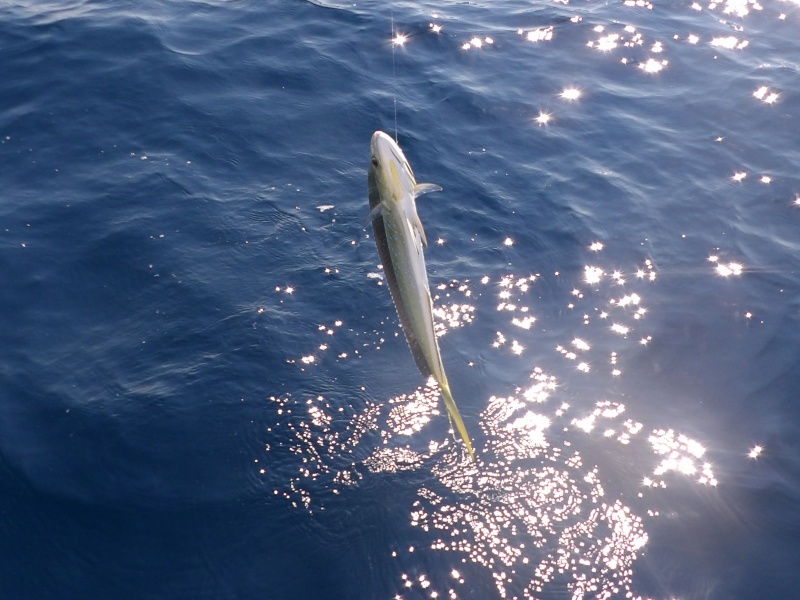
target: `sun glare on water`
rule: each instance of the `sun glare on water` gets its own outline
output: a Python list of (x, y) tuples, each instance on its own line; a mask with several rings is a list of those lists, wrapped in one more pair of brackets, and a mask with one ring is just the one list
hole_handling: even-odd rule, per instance
[(393, 39), (392, 37), (392, 44), (396, 46), (403, 46), (408, 40), (408, 36), (406, 35), (407, 34), (397, 33)]
[[(271, 493), (309, 512), (333, 508), (357, 492), (363, 479), (385, 473), (419, 471), (419, 488), (407, 507), (411, 526), (419, 531), (424, 543), (386, 549), (398, 565), (427, 564), (438, 554), (452, 555), (451, 567), (440, 573), (403, 573), (398, 582), (398, 598), (413, 594), (457, 600), (470, 597), (466, 566), (489, 570), (500, 597), (534, 599), (565, 586), (598, 597), (636, 597), (631, 574), (649, 540), (648, 523), (660, 514), (658, 507), (647, 511), (650, 495), (665, 494), (679, 478), (694, 485), (713, 487), (719, 483), (704, 443), (670, 428), (627, 417), (628, 407), (639, 399), (615, 399), (610, 382), (624, 379), (629, 357), (648, 351), (655, 338), (648, 322), (652, 307), (646, 309), (657, 274), (651, 258), (643, 257), (638, 264), (619, 266), (603, 260), (605, 244), (597, 240), (583, 249), (594, 264), (553, 276), (561, 285), (561, 309), (572, 324), (555, 347), (543, 348), (542, 337), (552, 326), (552, 319), (541, 319), (542, 275), (504, 273), (480, 276), (474, 280), (431, 282), (437, 336), (449, 336), (481, 319), (494, 333), (485, 346), (466, 351), (472, 367), (479, 362), (525, 373), (512, 389), (485, 398), (469, 429), (479, 462), (473, 463), (448, 427), (440, 393), (434, 381), (389, 398), (363, 390), (357, 401), (345, 402), (335, 396), (296, 397), (286, 394), (269, 399), (278, 409), (278, 421), (270, 428), (274, 452), (281, 448), (301, 459), (298, 472), (283, 484), (272, 482)], [(353, 330), (339, 320), (318, 326), (318, 339), (311, 353), (293, 360), (304, 371), (332, 369), (336, 363), (374, 357), (397, 333), (394, 319), (375, 332)], [(614, 457), (624, 461), (630, 477), (612, 484), (601, 465)], [(583, 380), (593, 392), (584, 397), (573, 392)], [(718, 255), (697, 258), (721, 266)], [(755, 460), (762, 450), (756, 445), (746, 455)], [(652, 497), (655, 508), (669, 499)], [(561, 563), (560, 556), (576, 557), (568, 564)], [(638, 497), (637, 509), (624, 498)], [(723, 265), (735, 273), (738, 262)]]
[[(415, 540), (386, 549), (386, 556), (399, 564), (396, 598), (415, 597), (461, 599), (473, 597), (469, 574), (485, 569), (499, 597), (527, 600), (558, 595), (576, 598), (640, 597), (633, 587), (634, 566), (647, 545), (652, 522), (671, 503), (674, 485), (713, 488), (719, 484), (714, 464), (714, 448), (669, 426), (670, 411), (641, 410), (653, 403), (650, 389), (621, 393), (637, 366), (664, 342), (651, 316), (659, 311), (661, 273), (646, 249), (620, 262), (608, 259), (615, 241), (584, 239), (575, 251), (579, 260), (563, 270), (509, 270), (465, 275), (462, 280), (437, 280), (438, 273), (429, 272), (435, 328), (456, 400), (465, 399), (462, 407), (478, 460), (474, 464), (449, 426), (437, 384), (407, 384), (388, 392), (364, 375), (364, 386), (320, 394), (284, 393), (268, 398), (275, 412), (265, 452), (283, 452), (297, 462), (284, 481), (259, 463), (259, 473), (272, 494), (308, 512), (346, 507), (375, 487), (361, 484), (390, 473), (415, 472), (385, 485), (411, 485), (396, 508), (407, 515)], [(751, 51), (743, 29), (720, 34), (684, 31), (658, 39), (638, 24), (617, 21), (582, 27), (581, 49), (594, 60), (605, 61), (650, 85), (672, 74), (677, 46), (728, 57)], [(407, 361), (404, 371), (416, 375), (394, 313), (389, 309), (374, 326), (336, 321), (319, 324), (312, 344), (285, 360), (302, 372), (329, 381), (338, 368), (352, 385), (361, 367), (396, 367), (395, 356)], [(436, 36), (437, 47), (449, 44), (470, 67), (493, 62), (513, 42), (531, 54), (545, 50), (563, 32), (552, 27), (498, 31), (455, 30), (464, 24), (447, 21), (447, 30), (434, 21), (421, 35)], [(586, 97), (597, 93), (586, 82), (561, 83), (526, 108), (527, 125), (543, 137), (553, 135), (585, 108)], [(737, 192), (755, 185), (763, 191), (779, 188), (783, 178), (776, 168), (731, 163), (719, 176), (720, 183)], [(743, 264), (717, 247), (712, 255), (695, 255), (696, 272), (722, 288), (737, 287), (730, 279), (747, 274)], [(765, 76), (743, 92), (751, 109), (765, 115), (780, 110), (787, 94)], [(686, 9), (722, 13), (743, 18), (757, 3), (728, 0)], [(505, 232), (493, 240), (508, 262), (522, 254), (526, 236)], [(755, 445), (737, 450), (740, 461), (758, 465), (763, 447)], [(295, 303), (306, 293), (287, 286), (278, 288), (280, 302)], [(364, 280), (366, 286), (386, 285), (384, 274), (374, 267)], [(648, 0), (626, 0), (623, 5), (639, 12), (655, 10)], [(708, 145), (728, 144), (724, 130), (706, 134)], [(405, 46), (410, 36), (398, 32), (391, 39), (392, 46)], [(750, 327), (759, 319), (745, 308), (738, 314)], [(481, 383), (455, 379), (451, 373), (474, 374)], [(784, 202), (800, 207), (800, 197), (794, 189)], [(439, 237), (435, 243), (445, 251), (456, 242)], [(424, 573), (429, 564), (444, 564), (444, 568)]]

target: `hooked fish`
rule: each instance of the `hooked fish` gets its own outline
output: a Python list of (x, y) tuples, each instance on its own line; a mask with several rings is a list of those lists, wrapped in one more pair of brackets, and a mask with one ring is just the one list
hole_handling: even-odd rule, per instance
[(424, 230), (416, 210), (416, 198), (423, 194), (442, 190), (440, 186), (429, 183), (417, 183), (413, 172), (399, 145), (383, 131), (376, 131), (371, 138), (371, 163), (368, 173), (368, 180), (370, 212), (364, 224), (372, 222), (376, 243), (388, 285), (404, 332), (413, 357), (420, 372), (426, 377), (433, 377), (440, 387), (449, 418), (462, 438), (471, 457), (476, 458), (465, 426), (449, 387), (435, 333), (431, 299), (423, 250), (427, 243)]

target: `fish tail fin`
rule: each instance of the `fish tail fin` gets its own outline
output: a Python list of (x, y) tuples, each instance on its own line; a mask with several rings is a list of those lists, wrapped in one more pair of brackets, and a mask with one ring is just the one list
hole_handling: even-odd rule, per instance
[(448, 414), (449, 419), (464, 442), (471, 458), (474, 462), (476, 460), (473, 448), (464, 423), (451, 392), (448, 384), (446, 380), (440, 384), (440, 387)]

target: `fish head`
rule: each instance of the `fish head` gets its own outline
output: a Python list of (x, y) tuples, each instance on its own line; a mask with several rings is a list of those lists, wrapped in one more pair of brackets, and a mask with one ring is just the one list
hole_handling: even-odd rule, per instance
[(372, 135), (371, 146), (371, 165), (378, 189), (381, 190), (381, 201), (385, 204), (399, 205), (403, 200), (414, 197), (415, 178), (412, 170), (403, 152), (397, 143), (387, 134), (381, 131), (377, 131)]

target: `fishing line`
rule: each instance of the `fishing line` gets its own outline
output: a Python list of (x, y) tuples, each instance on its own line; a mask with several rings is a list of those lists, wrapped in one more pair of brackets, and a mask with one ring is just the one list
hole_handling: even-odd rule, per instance
[(393, 80), (392, 84), (394, 96), (394, 119), (395, 141), (397, 144), (398, 142), (397, 107), (397, 89), (395, 63), (395, 48), (396, 42), (394, 26), (393, 9), (391, 12), (391, 32), (392, 36), (391, 40), (392, 50), (392, 68)]

